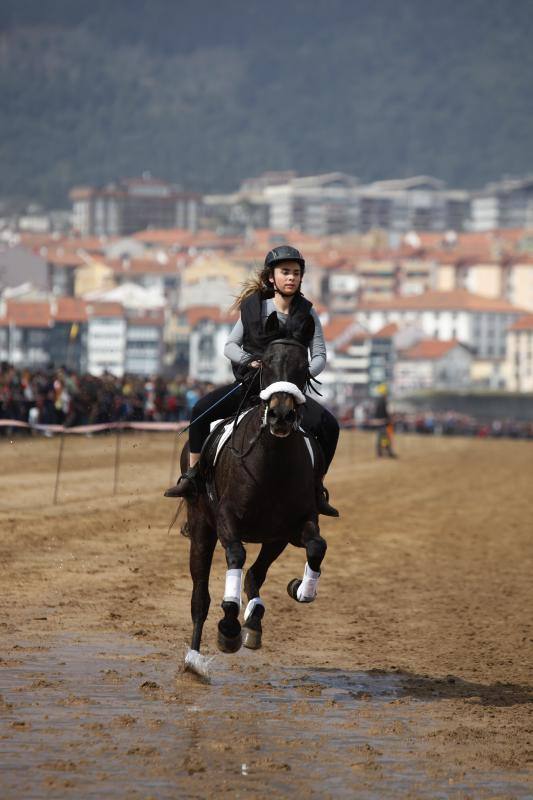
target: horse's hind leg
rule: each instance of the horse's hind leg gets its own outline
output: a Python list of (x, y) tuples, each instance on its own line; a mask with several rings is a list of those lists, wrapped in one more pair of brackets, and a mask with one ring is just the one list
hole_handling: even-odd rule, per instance
[(256, 560), (247, 572), (244, 584), (244, 589), (249, 601), (244, 614), (244, 622), (242, 639), (244, 646), (250, 649), (257, 649), (261, 647), (262, 629), (262, 620), (265, 609), (264, 605), (259, 595), (260, 589), (265, 580), (267, 572), (270, 566), (286, 547), (287, 542), (274, 542), (263, 544)]
[(192, 526), (190, 552), (190, 571), (193, 583), (191, 602), (191, 613), (193, 624), (193, 632), (190, 650), (199, 653), (203, 627), (208, 614), (210, 603), (209, 586), (209, 577), (214, 549), (217, 541), (216, 532), (203, 520), (194, 520)]
[(313, 521), (307, 521), (304, 526), (301, 541), (306, 550), (307, 560), (305, 567), (303, 578), (290, 581), (287, 587), (287, 591), (292, 598), (299, 602), (312, 602), (316, 597), (320, 573), (321, 564), (325, 555), (327, 548), (327, 542), (320, 536), (318, 524)]

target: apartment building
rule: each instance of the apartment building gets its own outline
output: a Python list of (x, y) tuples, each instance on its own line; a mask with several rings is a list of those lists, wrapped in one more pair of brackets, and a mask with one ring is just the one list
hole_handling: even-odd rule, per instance
[(341, 407), (346, 404), (371, 396), (377, 386), (383, 382), (390, 383), (392, 379), (394, 358), (393, 338), (396, 326), (387, 326), (373, 334), (363, 328), (353, 317), (343, 316), (332, 316), (324, 326), (324, 333), (328, 355), (326, 367), (319, 377), (321, 384), (318, 388), (327, 401)]
[(430, 291), (416, 296), (397, 297), (392, 300), (378, 303), (362, 303), (355, 314), (359, 322), (371, 331), (376, 331), (392, 321), (400, 327), (418, 326), (425, 337), (445, 341), (455, 339), (467, 346), (473, 355), (472, 382), (498, 389), (506, 383), (502, 368), (506, 350), (507, 329), (525, 312), (502, 299), (493, 299), (471, 294), (462, 288), (447, 292)]
[(500, 181), (490, 183), (481, 191), (472, 194), (470, 229), (474, 231), (484, 231), (502, 228), (533, 228), (533, 175), (521, 178), (506, 178)]
[(140, 375), (158, 374), (162, 364), (164, 318), (163, 309), (126, 309), (118, 302), (86, 301), (76, 298), (53, 298), (45, 300), (23, 301), (5, 300), (0, 302), (0, 360), (5, 360), (17, 367), (35, 369), (49, 365), (64, 366), (77, 371), (100, 375), (107, 371), (119, 376), (128, 373)]
[(425, 175), (403, 179), (379, 181), (360, 187), (361, 207), (360, 230), (365, 231), (375, 228), (382, 228), (394, 232), (404, 232), (414, 230), (430, 231), (463, 230), (470, 211), (470, 197), (468, 192), (463, 190), (449, 190), (443, 181)]
[(443, 390), (454, 391), (468, 389), (471, 384), (471, 377), (472, 355), (468, 348), (456, 340), (442, 341), (435, 339), (422, 339), (409, 348), (397, 352), (394, 367), (393, 387), (395, 396), (400, 396), (422, 390)]
[(201, 202), (201, 197), (198, 193), (182, 191), (170, 184), (153, 178), (148, 174), (141, 177), (128, 179), (110, 183), (102, 187), (74, 187), (69, 194), (73, 205), (73, 226), (81, 235), (112, 236), (124, 236), (150, 227), (159, 228), (177, 228), (196, 230)]
[(46, 367), (50, 361), (50, 332), (53, 321), (51, 315), (49, 302), (43, 301), (27, 301), (1, 300), (0, 305), (0, 360), (6, 361), (17, 367), (28, 367), (34, 369)]
[(189, 340), (189, 377), (195, 380), (206, 381), (216, 384), (222, 384), (231, 383), (234, 379), (230, 361), (224, 355), (224, 346), (230, 332), (236, 321), (236, 314), (231, 315), (213, 306), (191, 306), (187, 309), (186, 316), (190, 331)]
[[(320, 237), (353, 232), (364, 232), (378, 228), (398, 233), (414, 230), (445, 231), (450, 229), (463, 230), (470, 215), (470, 196), (467, 191), (448, 189), (443, 182), (430, 176), (419, 176), (398, 180), (378, 181), (364, 186), (354, 177), (338, 171), (324, 174), (302, 177), (290, 177), (286, 180), (263, 184), (259, 181), (250, 184), (255, 186), (254, 203), (267, 203), (269, 210), (269, 227), (279, 231), (298, 230)], [(226, 195), (229, 205), (243, 200), (241, 196), (234, 195), (232, 199)]]
[(521, 317), (510, 327), (507, 333), (506, 361), (505, 366), (507, 381), (507, 387), (510, 391), (523, 392), (533, 392), (533, 313)]

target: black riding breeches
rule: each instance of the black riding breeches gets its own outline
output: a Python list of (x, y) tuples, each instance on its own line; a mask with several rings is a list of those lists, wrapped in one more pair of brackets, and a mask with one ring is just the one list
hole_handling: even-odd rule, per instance
[(324, 455), (325, 463), (325, 473), (328, 470), (335, 453), (339, 436), (339, 425), (336, 419), (332, 413), (313, 398), (306, 396), (306, 401), (303, 412), (302, 419), (302, 426), (305, 431), (313, 435), (317, 440), (321, 446)]
[[(195, 453), (200, 453), (203, 445), (209, 434), (211, 423), (216, 420), (226, 418), (237, 412), (247, 387), (235, 382), (212, 391), (199, 400), (193, 408), (191, 418), (191, 426), (189, 432), (190, 452)], [(302, 427), (317, 439), (324, 454), (326, 473), (334, 456), (339, 435), (339, 426), (335, 417), (323, 406), (312, 398), (306, 396), (306, 403), (303, 410), (302, 421)]]
[[(211, 422), (231, 416), (237, 412), (247, 387), (236, 382), (233, 384), (225, 385), (214, 390), (203, 397), (193, 406), (191, 417), (191, 426), (189, 430), (190, 453), (200, 453), (203, 445), (209, 434)], [(221, 399), (230, 392), (229, 396), (224, 399)]]

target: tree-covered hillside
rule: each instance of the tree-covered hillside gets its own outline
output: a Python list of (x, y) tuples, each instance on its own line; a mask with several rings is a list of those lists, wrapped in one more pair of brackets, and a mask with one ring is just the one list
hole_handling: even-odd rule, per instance
[(339, 169), (365, 180), (430, 173), (456, 186), (476, 186), (507, 173), (533, 172), (533, 8), (530, 0), (262, 0), (91, 0), (5, 0), (0, 7), (1, 196), (66, 205), (68, 188), (77, 183), (95, 184), (149, 170), (153, 174), (202, 191), (232, 190), (242, 178), (270, 169), (294, 169), (302, 174)]

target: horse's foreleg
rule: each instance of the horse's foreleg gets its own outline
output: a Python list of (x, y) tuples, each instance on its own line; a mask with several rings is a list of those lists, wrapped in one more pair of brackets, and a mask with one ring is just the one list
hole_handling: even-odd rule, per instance
[(224, 596), (221, 606), (224, 612), (224, 618), (218, 622), (218, 648), (224, 652), (235, 652), (240, 649), (242, 643), (241, 626), (238, 618), (240, 614), (242, 574), (246, 556), (246, 552), (240, 540), (233, 540), (225, 547), (227, 567)]
[(216, 533), (207, 527), (194, 526), (191, 535), (190, 558), (190, 571), (193, 583), (191, 602), (191, 613), (193, 624), (193, 631), (191, 643), (191, 648), (187, 654), (184, 666), (207, 678), (207, 666), (199, 653), (203, 627), (209, 611), (210, 599), (208, 584), (213, 554), (217, 539)]
[(316, 598), (321, 569), (321, 565), (327, 549), (327, 543), (320, 535), (318, 524), (313, 521), (307, 521), (304, 526), (301, 541), (306, 550), (307, 562), (305, 566), (303, 578), (291, 580), (287, 587), (287, 591), (291, 597), (299, 602), (311, 602)]
[(286, 547), (287, 542), (274, 542), (263, 544), (256, 560), (247, 572), (244, 585), (244, 589), (249, 601), (244, 613), (243, 645), (251, 649), (257, 649), (261, 646), (262, 628), (262, 620), (265, 609), (264, 604), (259, 595), (261, 586), (264, 582), (268, 570), (270, 566)]

